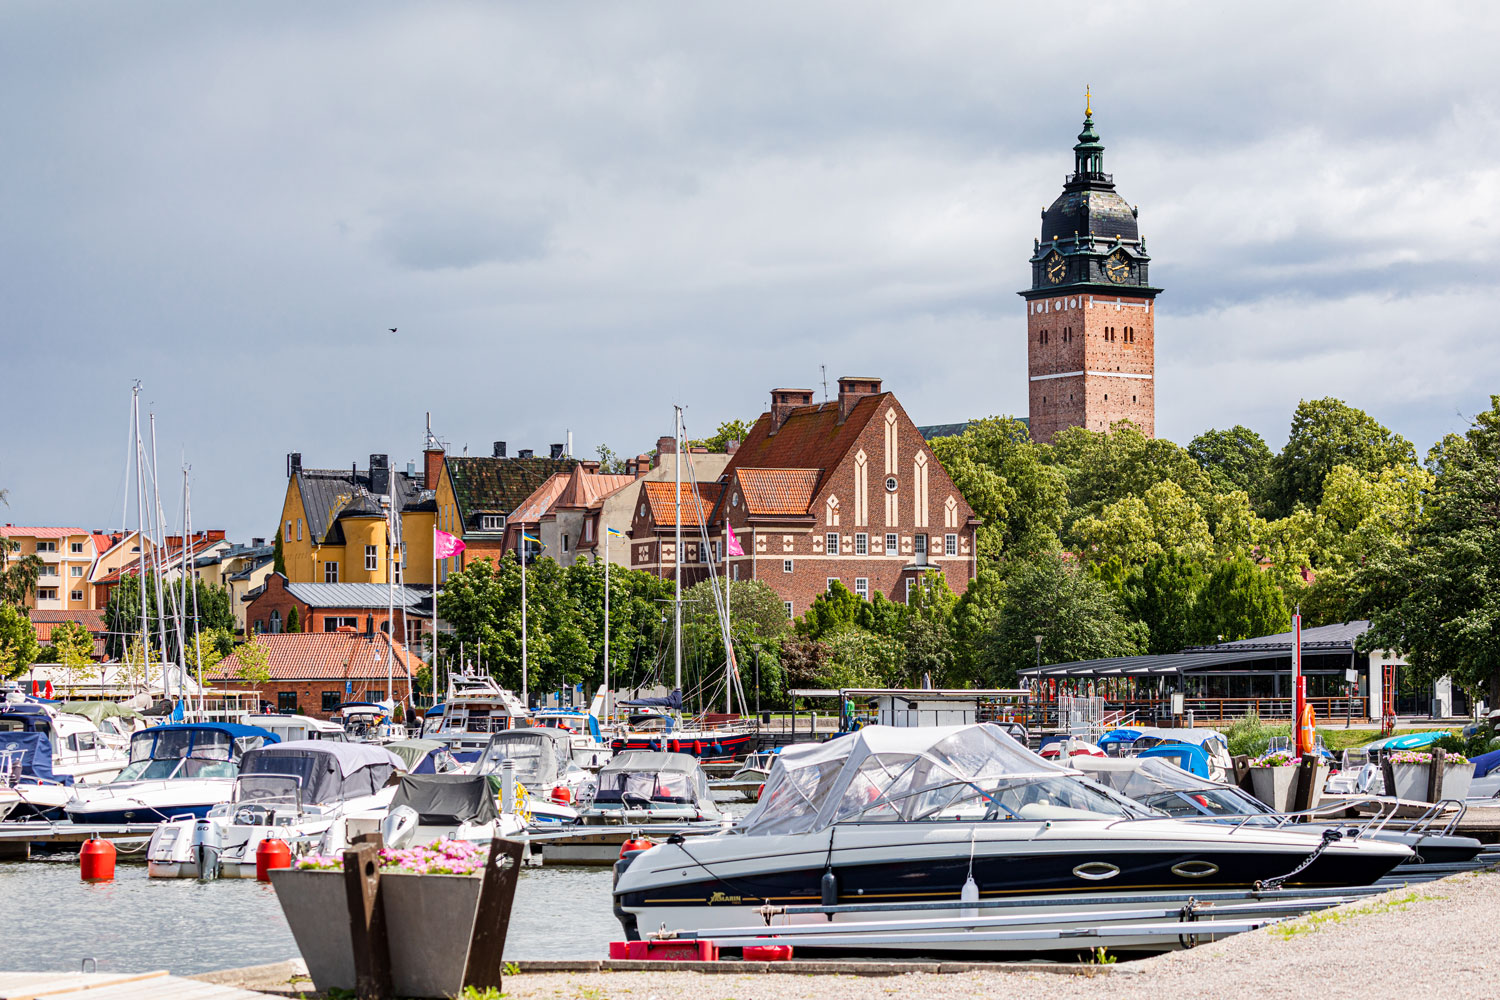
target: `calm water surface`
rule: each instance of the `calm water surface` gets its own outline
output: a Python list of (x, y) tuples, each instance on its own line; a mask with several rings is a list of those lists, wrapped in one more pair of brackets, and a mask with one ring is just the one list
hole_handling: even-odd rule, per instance
[[(148, 879), (145, 864), (121, 860), (112, 883), (91, 884), (80, 881), (75, 854), (48, 860), (0, 863), (0, 900), (8, 914), (0, 965), (5, 970), (76, 971), (85, 957), (97, 959), (99, 971), (131, 972), (164, 969), (183, 974), (282, 961), (298, 953), (271, 886), (251, 880)], [(505, 958), (603, 958), (609, 942), (622, 936), (611, 909), (611, 869), (545, 866), (522, 869), (505, 951)]]

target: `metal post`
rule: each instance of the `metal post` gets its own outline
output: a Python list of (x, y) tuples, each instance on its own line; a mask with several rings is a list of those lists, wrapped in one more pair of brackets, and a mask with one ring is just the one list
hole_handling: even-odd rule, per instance
[[(675, 523), (674, 560), (674, 682), (676, 690), (681, 691), (682, 652), (681, 647), (681, 587), (682, 543), (681, 492), (682, 452), (682, 409), (677, 405), (674, 409), (674, 519)], [(681, 728), (681, 712), (679, 708), (677, 728)]]
[(754, 662), (755, 678), (755, 688), (756, 694), (755, 709), (757, 720), (760, 720), (760, 672), (759, 668), (760, 662), (760, 645), (756, 643), (755, 648)]
[(604, 606), (604, 714), (605, 720), (609, 720), (610, 682), (610, 530), (606, 525), (605, 532), (605, 583)]
[(520, 559), (522, 586), (521, 590), (522, 632), (522, 697), (523, 707), (529, 711), (529, 692), (527, 630), (527, 596), (524, 521), (518, 531), (518, 554)]

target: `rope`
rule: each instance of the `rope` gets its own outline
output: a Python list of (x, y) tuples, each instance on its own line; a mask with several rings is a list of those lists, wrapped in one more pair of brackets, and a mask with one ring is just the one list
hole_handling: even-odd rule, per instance
[(1255, 891), (1273, 890), (1278, 889), (1287, 881), (1312, 865), (1331, 844), (1343, 838), (1343, 832), (1335, 828), (1324, 829), (1320, 845), (1294, 869), (1285, 875), (1266, 880), (1257, 880), (1254, 884)]

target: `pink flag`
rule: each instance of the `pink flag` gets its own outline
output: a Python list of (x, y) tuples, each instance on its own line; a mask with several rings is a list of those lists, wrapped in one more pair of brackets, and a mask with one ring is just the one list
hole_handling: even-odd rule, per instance
[(442, 559), (453, 557), (466, 548), (466, 544), (458, 537), (444, 531), (435, 529), (435, 558)]
[(727, 554), (730, 556), (738, 556), (743, 557), (745, 553), (732, 528), (726, 521), (727, 543)]

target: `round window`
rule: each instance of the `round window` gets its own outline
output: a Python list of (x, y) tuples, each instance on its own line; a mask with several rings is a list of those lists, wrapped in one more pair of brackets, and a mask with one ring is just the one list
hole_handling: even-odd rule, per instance
[(888, 492), (895, 492), (897, 489), (897, 481), (896, 477), (892, 476), (886, 479), (885, 485)]
[(640, 509), (640, 516), (645, 518), (647, 507), (643, 502)]
[(732, 494), (731, 501), (731, 506), (737, 507), (738, 505), (739, 498), (737, 493)]

